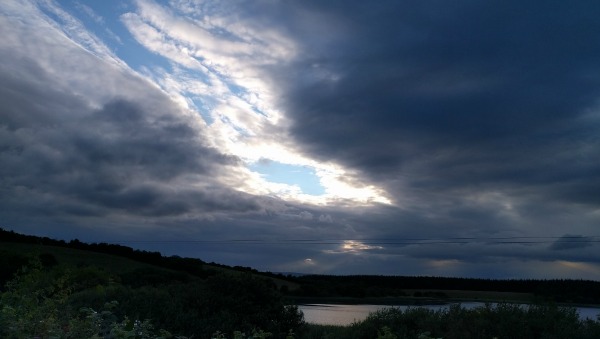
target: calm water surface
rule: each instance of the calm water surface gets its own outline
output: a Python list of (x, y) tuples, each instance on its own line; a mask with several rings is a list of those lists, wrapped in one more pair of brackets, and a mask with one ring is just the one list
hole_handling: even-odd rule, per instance
[[(299, 305), (299, 309), (304, 313), (305, 321), (309, 323), (328, 325), (348, 325), (354, 322), (363, 320), (367, 317), (369, 313), (374, 312), (380, 309), (394, 307), (403, 310), (416, 307), (422, 307), (433, 310), (438, 310), (447, 309), (450, 305), (435, 305), (413, 306), (366, 305), (345, 305), (323, 304), (311, 304), (309, 305)], [(591, 319), (595, 320), (600, 312), (600, 308), (576, 307), (581, 319)], [(483, 303), (473, 302), (461, 303), (462, 307), (469, 309), (486, 305)]]

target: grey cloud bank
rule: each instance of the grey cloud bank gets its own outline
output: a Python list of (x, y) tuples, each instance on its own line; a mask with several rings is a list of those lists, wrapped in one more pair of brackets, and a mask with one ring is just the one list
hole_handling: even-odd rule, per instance
[[(393, 204), (352, 205), (342, 199), (321, 206), (240, 189), (247, 178), (243, 160), (224, 149), (198, 111), (184, 107), (148, 73), (135, 71), (114, 55), (99, 53), (101, 45), (82, 45), (32, 3), (18, 12), (10, 2), (0, 6), (0, 60), (0, 226), (24, 232), (90, 241), (116, 241), (142, 248), (266, 270), (351, 274), (395, 274), (494, 277), (566, 277), (599, 279), (600, 205), (600, 82), (599, 5), (591, 1), (536, 5), (513, 1), (490, 2), (460, 1), (302, 2), (246, 2), (214, 10), (174, 1), (166, 11), (195, 26), (200, 13), (235, 13), (247, 27), (261, 27), (268, 39), (255, 41), (283, 41), (294, 54), (284, 62), (252, 63), (252, 48), (244, 49), (238, 57), (271, 86), (276, 105), (289, 123), (276, 129), (281, 142), (292, 144), (307, 158), (339, 164), (348, 170), (348, 181), (372, 182), (385, 190)], [(151, 2), (155, 11), (167, 5), (144, 0), (126, 5), (132, 13)], [(224, 31), (207, 29), (213, 42), (236, 38)], [(75, 15), (66, 3), (49, 3)], [(116, 18), (126, 14), (113, 5)], [(136, 37), (120, 36), (124, 44)]]

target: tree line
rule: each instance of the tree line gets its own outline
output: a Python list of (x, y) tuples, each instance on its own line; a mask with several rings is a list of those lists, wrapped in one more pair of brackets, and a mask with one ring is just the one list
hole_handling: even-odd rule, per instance
[[(557, 279), (544, 280), (526, 279), (513, 279), (509, 280), (466, 278), (414, 276), (392, 276), (358, 275), (343, 276), (327, 275), (306, 275), (297, 277), (289, 277), (302, 286), (297, 291), (290, 291), (290, 295), (309, 297), (353, 297), (357, 298), (395, 296), (408, 296), (407, 290), (450, 290), (531, 293), (539, 301), (566, 303), (600, 304), (600, 282), (589, 280)], [(444, 298), (443, 294), (438, 293), (430, 296)]]
[[(216, 267), (226, 268), (242, 272), (258, 273), (258, 271), (249, 267), (236, 266), (232, 267), (212, 262), (207, 263), (202, 260), (197, 258), (193, 258), (181, 257), (176, 255), (170, 256), (163, 256), (160, 252), (135, 249), (127, 246), (102, 242), (98, 243), (88, 243), (75, 239), (69, 241), (52, 239), (48, 237), (42, 237), (30, 235), (26, 235), (0, 228), (0, 242), (8, 242), (32, 244), (61, 247), (95, 252), (118, 256), (126, 258), (156, 266), (184, 272), (191, 274), (198, 277), (207, 277), (215, 274), (215, 270), (211, 268)], [(207, 264), (211, 267), (206, 267)]]
[[(266, 276), (281, 278), (298, 283), (301, 288), (291, 291), (283, 290), (289, 296), (318, 297), (349, 297), (362, 298), (366, 297), (407, 296), (406, 290), (452, 290), (512, 292), (533, 294), (537, 300), (564, 303), (600, 304), (600, 282), (590, 280), (556, 279), (541, 280), (537, 279), (484, 279), (451, 277), (352, 275), (339, 276), (331, 275), (304, 275), (296, 276), (265, 272), (261, 272), (249, 267), (223, 265), (215, 263), (207, 263), (197, 258), (184, 258), (177, 256), (164, 256), (157, 252), (139, 250), (123, 245), (103, 243), (85, 243), (76, 239), (67, 241), (22, 234), (0, 228), (0, 241), (15, 242), (56, 246), (90, 251), (119, 256), (145, 263), (191, 274), (198, 277), (205, 278), (215, 274), (217, 266), (242, 272), (257, 273)], [(0, 283), (9, 278), (10, 274), (0, 274)], [(18, 259), (3, 259), (14, 262), (16, 268), (20, 267)], [(445, 297), (439, 293), (434, 297)]]

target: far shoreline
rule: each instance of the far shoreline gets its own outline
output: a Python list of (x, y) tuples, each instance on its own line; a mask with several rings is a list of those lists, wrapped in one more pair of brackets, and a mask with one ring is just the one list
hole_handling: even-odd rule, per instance
[[(444, 305), (466, 303), (474, 302), (475, 303), (487, 303), (494, 304), (507, 303), (512, 304), (535, 305), (551, 304), (563, 307), (600, 308), (600, 304), (586, 303), (572, 303), (520, 298), (510, 299), (502, 299), (480, 298), (476, 297), (470, 298), (430, 298), (408, 297), (313, 297), (286, 296), (285, 299), (290, 305), (303, 305), (307, 306), (314, 305), (372, 305), (399, 306), (417, 306)], [(463, 292), (471, 292), (469, 291), (460, 291)]]

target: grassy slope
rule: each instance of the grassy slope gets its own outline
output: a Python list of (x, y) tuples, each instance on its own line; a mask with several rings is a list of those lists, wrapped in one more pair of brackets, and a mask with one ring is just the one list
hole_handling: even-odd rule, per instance
[[(7, 252), (19, 255), (37, 256), (44, 253), (52, 254), (57, 260), (59, 264), (96, 266), (114, 274), (119, 274), (129, 273), (141, 269), (152, 269), (158, 271), (169, 272), (173, 272), (172, 270), (140, 262), (127, 258), (119, 256), (83, 250), (53, 246), (23, 243), (0, 242), (0, 252)], [(290, 290), (294, 290), (299, 288), (299, 284), (282, 279), (271, 277), (264, 277), (273, 281), (277, 287), (286, 286)], [(201, 268), (208, 270), (213, 270), (226, 273), (240, 273), (233, 269), (205, 264)]]
[(117, 274), (129, 273), (138, 269), (149, 268), (168, 271), (167, 269), (162, 268), (143, 263), (123, 257), (101, 253), (61, 247), (33, 244), (0, 242), (0, 250), (21, 255), (36, 256), (45, 253), (52, 254), (57, 260), (59, 264), (76, 265), (88, 265), (102, 268), (109, 272)]

